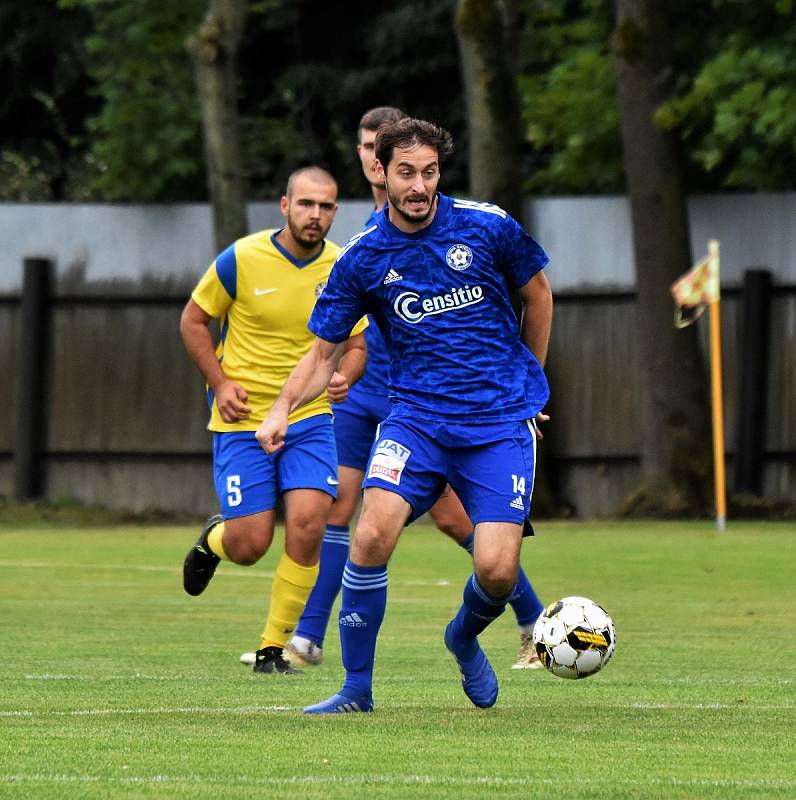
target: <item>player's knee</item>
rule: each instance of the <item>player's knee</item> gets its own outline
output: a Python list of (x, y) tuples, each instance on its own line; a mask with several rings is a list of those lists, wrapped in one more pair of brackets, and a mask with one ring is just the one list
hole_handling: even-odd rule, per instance
[(267, 550), (267, 546), (264, 542), (257, 540), (247, 540), (238, 542), (234, 552), (229, 554), (232, 559), (238, 564), (242, 566), (250, 566), (258, 562)]
[(495, 597), (501, 597), (510, 593), (516, 584), (517, 576), (517, 565), (504, 561), (498, 561), (487, 564), (479, 565), (476, 571), (478, 580), (485, 590)]
[(320, 542), (323, 537), (325, 529), (326, 519), (325, 515), (317, 514), (311, 515), (302, 515), (292, 518), (289, 522), (289, 535), (303, 541), (315, 541)]
[(387, 562), (392, 550), (387, 546), (381, 533), (375, 526), (359, 523), (351, 543), (351, 556), (355, 562), (363, 564), (382, 564)]
[(247, 531), (237, 535), (229, 535), (225, 534), (223, 542), (225, 551), (232, 562), (242, 566), (249, 566), (255, 564), (266, 553), (270, 541), (270, 537), (259, 532)]

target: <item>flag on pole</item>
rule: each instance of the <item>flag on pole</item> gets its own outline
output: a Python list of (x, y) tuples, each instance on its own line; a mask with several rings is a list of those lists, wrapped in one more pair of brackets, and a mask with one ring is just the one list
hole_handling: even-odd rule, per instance
[(726, 528), (726, 495), (722, 377), (721, 341), (720, 330), (719, 242), (711, 239), (708, 246), (709, 254), (671, 285), (671, 292), (676, 303), (675, 324), (676, 328), (683, 328), (693, 323), (702, 313), (706, 307), (710, 306), (710, 343), (711, 401), (713, 438), (715, 507), (717, 528), (722, 533)]
[(676, 280), (670, 288), (676, 305), (675, 314), (675, 327), (684, 328), (696, 321), (708, 305), (720, 300), (718, 258), (710, 254), (702, 259), (689, 271)]

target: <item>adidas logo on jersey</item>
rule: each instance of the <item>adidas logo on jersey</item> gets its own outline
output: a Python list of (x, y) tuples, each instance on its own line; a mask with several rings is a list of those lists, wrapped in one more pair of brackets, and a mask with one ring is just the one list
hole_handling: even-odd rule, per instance
[(388, 273), (383, 282), (383, 285), (387, 285), (403, 280), (403, 276), (399, 274), (393, 269), (391, 268)]
[(521, 496), (517, 496), (510, 502), (510, 507), (523, 511), (525, 510), (523, 499)]
[(339, 624), (345, 626), (359, 628), (367, 627), (367, 623), (355, 612), (351, 613), (339, 619)]

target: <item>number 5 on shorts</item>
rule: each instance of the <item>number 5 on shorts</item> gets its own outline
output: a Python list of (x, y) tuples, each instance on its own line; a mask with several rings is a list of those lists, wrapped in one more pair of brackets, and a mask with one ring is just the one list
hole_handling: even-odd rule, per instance
[(240, 475), (229, 475), (227, 479), (228, 505), (231, 507), (239, 506), (242, 501), (242, 494), (240, 488)]

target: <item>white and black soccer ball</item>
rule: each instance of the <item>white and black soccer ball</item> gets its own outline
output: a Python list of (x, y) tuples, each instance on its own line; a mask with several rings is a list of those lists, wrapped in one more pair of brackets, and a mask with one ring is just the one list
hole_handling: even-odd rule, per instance
[(599, 605), (586, 597), (570, 596), (557, 601), (546, 608), (535, 624), (533, 632), (533, 642), (540, 660), (549, 671), (562, 678), (578, 679), (593, 675), (605, 666), (614, 654), (616, 641), (614, 624), (607, 612)]

